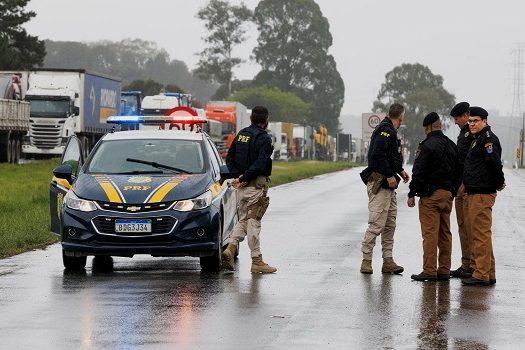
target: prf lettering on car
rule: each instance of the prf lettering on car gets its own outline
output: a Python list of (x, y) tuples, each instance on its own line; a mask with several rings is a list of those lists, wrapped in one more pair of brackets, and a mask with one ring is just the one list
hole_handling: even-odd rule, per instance
[(239, 135), (238, 140), (240, 142), (246, 143), (249, 142), (250, 138), (250, 136)]

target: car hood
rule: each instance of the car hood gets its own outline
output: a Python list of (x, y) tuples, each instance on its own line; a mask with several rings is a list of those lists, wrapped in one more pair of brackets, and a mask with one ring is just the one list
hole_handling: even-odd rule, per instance
[(141, 175), (119, 175), (97, 174), (81, 174), (75, 182), (73, 189), (74, 193), (80, 198), (97, 201), (116, 203), (154, 203), (174, 201), (193, 198), (205, 192), (210, 185), (211, 179), (208, 174), (174, 174), (170, 176), (162, 175), (151, 175), (147, 176)]

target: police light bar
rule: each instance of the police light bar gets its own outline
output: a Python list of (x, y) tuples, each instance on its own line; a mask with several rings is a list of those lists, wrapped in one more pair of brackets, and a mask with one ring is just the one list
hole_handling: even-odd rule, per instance
[(171, 124), (192, 125), (199, 124), (203, 124), (208, 122), (207, 120), (200, 117), (192, 116), (182, 116), (178, 115), (172, 116), (160, 116), (109, 116), (106, 122), (109, 124), (137, 124), (152, 125)]

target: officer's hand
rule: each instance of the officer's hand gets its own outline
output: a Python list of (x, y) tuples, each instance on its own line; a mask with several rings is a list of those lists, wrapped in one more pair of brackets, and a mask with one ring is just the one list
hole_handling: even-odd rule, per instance
[(394, 176), (387, 178), (388, 183), (389, 187), (389, 188), (394, 189), (397, 187), (397, 182)]
[(232, 187), (236, 189), (240, 188), (241, 186), (240, 187), (240, 183), (239, 179), (234, 179), (231, 183)]
[(414, 207), (415, 205), (415, 197), (409, 197), (407, 201), (408, 208), (409, 207)]
[(402, 171), (400, 175), (401, 175), (402, 178), (404, 183), (407, 183), (410, 179), (410, 177), (406, 171)]
[(497, 190), (499, 191), (503, 191), (501, 190), (505, 189), (506, 185), (505, 181), (500, 189)]

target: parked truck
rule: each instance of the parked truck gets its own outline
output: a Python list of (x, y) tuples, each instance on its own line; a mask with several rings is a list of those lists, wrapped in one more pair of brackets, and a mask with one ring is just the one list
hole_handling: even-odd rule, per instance
[(233, 141), (235, 134), (239, 132), (242, 128), (248, 127), (251, 123), (247, 107), (238, 102), (232, 101), (210, 101), (206, 106), (206, 115), (207, 119), (221, 122), (221, 139), (215, 142), (218, 149), (222, 156), (225, 157), (228, 149)]
[(289, 160), (292, 156), (292, 152), (294, 151), (293, 140), (294, 124), (286, 122), (270, 122), (268, 126), (268, 132), (272, 137), (274, 141), (274, 159), (279, 160)]
[(103, 134), (111, 130), (112, 126), (106, 123), (107, 117), (120, 113), (120, 97), (121, 83), (118, 79), (90, 72), (80, 69), (38, 69), (29, 72), (27, 93), (25, 99), (31, 103), (30, 114), (29, 135), (23, 139), (22, 153), (33, 155), (60, 155), (63, 151), (68, 137), (74, 134), (81, 140), (84, 149), (88, 152)]
[(29, 122), (30, 106), (28, 102), (22, 101), (24, 91), (23, 90), (21, 76), (9, 73), (0, 73), (0, 162), (4, 162), (17, 163), (21, 156), (21, 149), (22, 139), (26, 134), (29, 129)]

